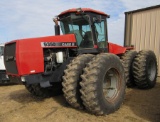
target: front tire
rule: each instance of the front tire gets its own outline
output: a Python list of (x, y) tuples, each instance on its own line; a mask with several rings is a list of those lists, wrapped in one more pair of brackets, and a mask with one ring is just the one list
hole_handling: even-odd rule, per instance
[(83, 107), (82, 101), (80, 97), (81, 95), (79, 91), (80, 87), (79, 83), (81, 80), (80, 75), (82, 74), (83, 70), (83, 69), (86, 65), (86, 63), (87, 63), (92, 59), (94, 55), (88, 54), (82, 54), (84, 55), (80, 55), (72, 60), (72, 62), (68, 65), (66, 70), (64, 71), (65, 73), (64, 77), (63, 75), (63, 80), (62, 84), (63, 86), (63, 90), (64, 96), (66, 100), (72, 107), (82, 109)]
[(135, 82), (135, 83), (138, 87), (139, 88), (153, 88), (155, 86), (157, 77), (157, 60), (155, 55), (153, 51), (149, 50), (143, 50), (139, 52), (135, 59), (133, 63), (133, 74)]
[(115, 111), (119, 108), (123, 101), (124, 100), (126, 83), (125, 79), (125, 75), (123, 67), (119, 59), (116, 55), (112, 54), (106, 54), (101, 54), (92, 59), (92, 61), (87, 64), (86, 68), (84, 68), (84, 72), (82, 76), (81, 74), (82, 80), (82, 82), (80, 82), (81, 88), (80, 93), (81, 91), (83, 103), (87, 110), (92, 113), (98, 115), (110, 114), (111, 113)]

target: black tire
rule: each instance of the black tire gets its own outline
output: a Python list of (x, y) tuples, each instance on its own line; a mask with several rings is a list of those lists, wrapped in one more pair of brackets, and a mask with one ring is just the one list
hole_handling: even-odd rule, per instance
[(73, 59), (71, 63), (68, 65), (66, 70), (64, 71), (65, 73), (63, 77), (63, 81), (62, 83), (64, 96), (66, 100), (72, 107), (82, 109), (83, 107), (82, 101), (80, 97), (81, 95), (79, 89), (80, 89), (80, 85), (79, 83), (81, 80), (80, 76), (82, 73), (83, 69), (86, 65), (86, 63), (87, 63), (92, 59), (94, 55), (88, 54), (84, 54), (82, 55), (81, 55)]
[[(125, 75), (124, 70), (119, 58), (116, 55), (107, 53), (109, 54), (101, 54), (92, 59), (92, 61), (87, 64), (86, 68), (84, 68), (84, 72), (82, 76), (81, 74), (82, 82), (80, 82), (81, 88), (80, 93), (81, 91), (83, 103), (87, 110), (92, 113), (96, 115), (100, 115), (109, 114), (115, 111), (119, 108), (123, 101), (124, 100), (126, 83), (125, 79)], [(112, 86), (111, 84), (112, 81)]]
[(133, 50), (129, 50), (131, 51), (128, 51), (121, 56), (121, 61), (124, 68), (126, 79), (126, 83), (127, 87), (131, 87), (135, 86), (133, 75), (133, 73), (132, 68), (134, 59), (137, 54), (137, 52)]
[(47, 98), (53, 96), (58, 95), (62, 93), (62, 88), (61, 83), (54, 83), (53, 86), (45, 88), (43, 88), (39, 85), (41, 84), (25, 84), (26, 89), (34, 96), (41, 98)]
[(135, 83), (138, 87), (139, 88), (152, 88), (154, 87), (156, 83), (157, 73), (157, 60), (155, 55), (153, 51), (149, 50), (143, 50), (139, 52), (135, 58), (134, 62), (133, 63), (133, 74), (135, 82)]

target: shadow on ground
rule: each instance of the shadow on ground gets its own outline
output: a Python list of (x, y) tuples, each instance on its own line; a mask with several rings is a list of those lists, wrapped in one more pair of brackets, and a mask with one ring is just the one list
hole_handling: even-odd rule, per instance
[(44, 98), (40, 98), (36, 97), (31, 94), (24, 88), (24, 89), (14, 91), (10, 93), (10, 99), (11, 99), (20, 103), (26, 104), (27, 103), (36, 102), (40, 102), (44, 101)]
[[(24, 88), (24, 89), (14, 91), (10, 93), (10, 99), (11, 99), (20, 103), (24, 104), (34, 102), (38, 102), (36, 103), (42, 102), (46, 99), (49, 99), (47, 98), (42, 98), (34, 96), (30, 93)], [(61, 105), (67, 107), (69, 106), (62, 94), (61, 92), (59, 95), (55, 94), (56, 95), (51, 95), (53, 96), (49, 98), (53, 98), (54, 100), (55, 101)]]
[[(22, 104), (24, 104), (33, 103), (33, 102), (38, 104), (43, 102), (46, 100), (44, 99), (48, 99), (48, 98), (40, 98), (36, 97), (31, 94), (24, 88), (24, 89), (14, 91), (10, 93), (10, 99), (11, 99)], [(72, 108), (67, 102), (63, 96), (63, 94), (61, 93), (58, 95), (56, 94), (49, 98), (49, 99), (50, 99), (50, 98), (58, 104), (63, 107)], [(83, 110), (81, 110), (75, 109), (81, 112), (86, 112)]]

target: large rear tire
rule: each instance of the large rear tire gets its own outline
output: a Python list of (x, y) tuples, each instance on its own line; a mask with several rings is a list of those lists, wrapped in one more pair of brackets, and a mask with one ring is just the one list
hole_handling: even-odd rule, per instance
[(116, 55), (107, 53), (105, 54), (101, 54), (92, 59), (92, 61), (87, 64), (86, 68), (84, 68), (84, 72), (82, 76), (81, 74), (82, 80), (82, 82), (80, 82), (81, 88), (80, 93), (81, 91), (83, 103), (87, 110), (92, 113), (98, 115), (110, 114), (111, 113), (115, 111), (119, 108), (123, 101), (124, 100), (126, 83), (125, 79), (125, 75), (124, 70), (119, 58)]
[(135, 83), (138, 87), (139, 88), (153, 88), (155, 86), (157, 77), (157, 60), (155, 55), (153, 51), (149, 50), (143, 50), (138, 53), (138, 54), (135, 58), (134, 62), (133, 63), (133, 74), (135, 82)]
[(62, 81), (63, 89), (64, 96), (66, 100), (72, 107), (82, 109), (83, 107), (82, 101), (80, 97), (81, 95), (79, 91), (80, 87), (79, 83), (81, 80), (80, 76), (82, 73), (83, 69), (86, 65), (86, 63), (87, 63), (92, 59), (94, 55), (88, 54), (85, 54), (81, 55), (73, 59), (71, 63), (66, 67), (68, 68), (64, 71), (65, 73), (63, 77), (63, 83)]
[(131, 87), (135, 86), (133, 75), (133, 73), (132, 68), (134, 59), (137, 54), (137, 52), (133, 50), (129, 50), (131, 51), (127, 51), (126, 53), (121, 56), (122, 65), (123, 65), (125, 73), (126, 79), (126, 83), (127, 87)]

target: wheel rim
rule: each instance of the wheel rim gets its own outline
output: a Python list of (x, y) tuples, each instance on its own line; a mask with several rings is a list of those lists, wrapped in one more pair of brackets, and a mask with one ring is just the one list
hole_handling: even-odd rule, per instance
[(147, 68), (148, 74), (148, 78), (149, 76), (150, 81), (154, 81), (156, 74), (156, 65), (154, 61), (152, 59), (151, 61), (150, 59), (149, 64)]
[(121, 78), (118, 71), (114, 68), (112, 68), (108, 70), (104, 78), (103, 83), (103, 93), (105, 98), (108, 102), (112, 102), (115, 101), (119, 93), (120, 89), (121, 80), (120, 80)]

